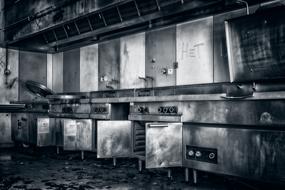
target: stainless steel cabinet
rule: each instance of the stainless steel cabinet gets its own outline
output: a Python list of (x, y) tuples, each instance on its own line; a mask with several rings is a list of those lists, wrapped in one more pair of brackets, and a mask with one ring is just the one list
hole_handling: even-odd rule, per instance
[(171, 167), (175, 167), (182, 166), (182, 123), (147, 123), (146, 126), (146, 168), (156, 168)]
[(64, 146), (64, 150), (71, 150), (90, 151), (94, 151), (95, 149), (95, 126), (91, 119), (64, 119), (64, 137), (63, 142)]
[(13, 113), (11, 117), (12, 121), (11, 120), (12, 126), (12, 140), (17, 143), (29, 143), (29, 115), (25, 113)]
[(111, 121), (97, 121), (97, 157), (100, 158), (106, 158), (127, 157), (132, 157), (132, 152), (133, 148), (132, 143), (132, 125), (131, 121), (127, 121), (119, 120), (115, 121), (113, 120)]

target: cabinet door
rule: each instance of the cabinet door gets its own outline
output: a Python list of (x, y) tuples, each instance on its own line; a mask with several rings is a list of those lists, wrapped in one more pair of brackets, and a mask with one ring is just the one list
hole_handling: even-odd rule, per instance
[(146, 76), (152, 77), (154, 81), (150, 80), (146, 80), (148, 81), (147, 87), (152, 87), (152, 81), (154, 86), (154, 87), (167, 86), (171, 86), (175, 85), (175, 76), (174, 63), (176, 60), (175, 50), (176, 48), (176, 31), (175, 27), (166, 28), (152, 31), (146, 33)]
[(204, 83), (213, 83), (213, 16), (205, 18), (177, 25), (177, 59), (178, 63), (177, 76), (177, 85), (199, 84)]
[(77, 129), (76, 120), (68, 119), (64, 119), (64, 138), (63, 142), (64, 146), (64, 150), (76, 150), (76, 139)]
[(147, 123), (146, 126), (146, 168), (156, 168), (171, 167), (175, 167), (182, 166), (182, 123)]
[(37, 146), (50, 146), (55, 144), (55, 126), (54, 119), (46, 117), (38, 117), (37, 120)]
[(132, 128), (131, 121), (116, 121), (112, 120), (114, 121), (97, 121), (97, 157), (100, 158), (104, 158), (125, 157), (131, 157), (132, 155)]
[(84, 150), (91, 151), (93, 150), (94, 138), (95, 138), (94, 131), (92, 124), (92, 120), (90, 119), (80, 119), (82, 120), (77, 120), (77, 127), (78, 131), (77, 132), (77, 149), (80, 150)]
[(18, 114), (12, 114), (12, 136), (14, 141), (20, 143), (29, 143), (29, 118), (27, 114), (23, 114), (19, 113), (20, 114), (16, 113)]

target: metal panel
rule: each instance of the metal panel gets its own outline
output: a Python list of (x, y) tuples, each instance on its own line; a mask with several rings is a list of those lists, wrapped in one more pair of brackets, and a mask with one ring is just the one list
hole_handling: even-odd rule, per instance
[(141, 88), (145, 87), (145, 84), (143, 80), (139, 79), (141, 77), (145, 78), (145, 33), (139, 33), (141, 34), (132, 35), (125, 37), (121, 38), (120, 46), (120, 59), (121, 57), (120, 66), (120, 88), (122, 89), (137, 88)]
[(77, 129), (76, 120), (66, 119), (64, 119), (64, 136), (63, 140), (64, 150), (77, 150), (76, 147), (76, 141)]
[(79, 92), (80, 90), (80, 51), (79, 49), (75, 49), (73, 50), (67, 51), (63, 53), (63, 91), (66, 92)]
[[(8, 50), (8, 64), (9, 64), (8, 68), (11, 72), (7, 79), (8, 83), (10, 87), (8, 89), (5, 83), (6, 82), (6, 78), (4, 74), (3, 75), (5, 68), (5, 57), (6, 52), (4, 48), (0, 48), (1, 63), (0, 64), (0, 104), (6, 104), (10, 102), (11, 101), (17, 101), (18, 99), (18, 78), (19, 56), (19, 51), (15, 50)], [(4, 114), (0, 114), (0, 144), (4, 144), (9, 143), (9, 145), (12, 141), (11, 136), (11, 115), (7, 113), (7, 114), (2, 113)]]
[[(19, 58), (19, 79), (21, 82), (25, 82), (26, 80), (30, 80), (41, 83), (45, 85), (47, 84), (47, 54), (20, 51)], [(31, 94), (25, 87), (23, 83), (19, 86), (19, 100), (31, 100), (35, 98), (35, 95)]]
[(53, 62), (53, 58), (52, 54), (47, 54), (47, 88), (52, 89), (53, 77), (53, 65), (52, 60)]
[[(284, 160), (285, 158), (285, 131), (277, 131), (265, 130), (236, 128), (232, 126), (229, 128), (224, 126), (214, 125), (216, 126), (198, 125), (183, 125), (183, 166), (200, 170), (223, 174), (252, 178), (265, 181), (280, 181), (284, 182), (285, 170)], [(207, 163), (209, 162), (186, 159), (187, 155), (193, 155), (190, 151), (186, 152), (186, 145), (195, 146), (197, 150), (201, 147), (205, 148), (209, 148), (213, 150), (217, 149), (217, 163)], [(199, 155), (202, 156), (207, 159), (208, 155)]]
[(146, 126), (146, 168), (152, 168), (173, 167), (182, 166), (182, 123), (147, 123)]
[(12, 131), (12, 140), (17, 143), (24, 143), (28, 144), (29, 142), (29, 114), (23, 113), (14, 113), (11, 115)]
[(228, 82), (230, 81), (229, 72), (228, 59), (226, 41), (226, 37), (225, 26), (224, 21), (233, 18), (241, 16), (245, 14), (245, 12), (242, 8), (241, 10), (234, 11), (221, 14), (217, 15), (214, 16), (214, 82)]
[(77, 120), (77, 128), (78, 132), (77, 137), (77, 149), (82, 150), (87, 150), (91, 151), (95, 148), (94, 144), (95, 146), (95, 126), (92, 126), (92, 121), (91, 119), (88, 119), (84, 120)]
[[(147, 80), (147, 87), (152, 87), (152, 81), (154, 86), (154, 87), (165, 86), (171, 86), (175, 85), (176, 81), (176, 72), (174, 69), (174, 63), (176, 60), (176, 29), (177, 28), (173, 27), (166, 28), (152, 31), (146, 33), (146, 76), (152, 77), (155, 80)], [(168, 69), (172, 70), (172, 73), (167, 74)]]
[(104, 158), (125, 157), (131, 157), (132, 155), (132, 125), (131, 121), (116, 121), (112, 120), (114, 121), (97, 121), (97, 157), (100, 158)]
[(46, 146), (52, 146), (56, 144), (56, 139), (55, 132), (56, 134), (55, 127), (55, 119), (39, 116), (41, 117), (37, 117), (37, 146), (41, 146), (39, 147)]
[(57, 93), (59, 93), (63, 92), (63, 53), (52, 54), (52, 67), (53, 71), (52, 82), (52, 90)]
[(58, 118), (52, 118), (55, 119), (55, 134), (56, 144), (54, 145), (59, 146), (61, 146), (59, 147), (63, 146), (63, 140), (64, 136), (63, 133), (64, 119)]
[(229, 57), (230, 75), (231, 81), (243, 81), (266, 80), (271, 79), (284, 78), (285, 70), (284, 63), (285, 65), (285, 55), (283, 50), (285, 46), (284, 40), (279, 40), (284, 38), (285, 33), (284, 31), (285, 23), (283, 18), (284, 16), (284, 9), (277, 9), (264, 10), (264, 12), (227, 21), (226, 25), (227, 39), (227, 44)]
[(213, 16), (177, 25), (177, 59), (178, 63), (177, 76), (177, 85), (179, 85), (209, 83), (213, 83)]
[(98, 45), (96, 44), (94, 45), (89, 46), (81, 48), (80, 49), (80, 91), (82, 92), (93, 91), (97, 91), (98, 89)]
[(108, 41), (109, 42), (100, 43), (98, 47), (99, 49), (99, 90), (116, 89), (120, 88), (119, 87), (120, 71), (120, 41), (121, 40), (117, 39), (116, 40)]
[(64, 150), (73, 150), (90, 151), (94, 151), (95, 149), (95, 125), (93, 124), (91, 119), (64, 119), (64, 141), (63, 139), (64, 146)]

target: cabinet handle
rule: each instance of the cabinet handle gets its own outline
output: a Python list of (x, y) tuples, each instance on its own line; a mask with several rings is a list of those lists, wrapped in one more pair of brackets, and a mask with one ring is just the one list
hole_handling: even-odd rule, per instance
[(249, 95), (241, 96), (228, 96), (224, 95), (226, 96), (222, 95), (221, 98), (233, 100), (244, 99), (248, 98), (253, 97), (253, 94)]
[(151, 124), (150, 123), (149, 128), (159, 128), (168, 127), (168, 125), (162, 124)]

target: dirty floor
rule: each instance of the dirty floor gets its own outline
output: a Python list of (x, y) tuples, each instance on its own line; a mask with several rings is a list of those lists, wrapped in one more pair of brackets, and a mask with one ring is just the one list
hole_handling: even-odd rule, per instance
[(86, 153), (85, 160), (82, 161), (79, 152), (62, 152), (57, 156), (54, 151), (50, 149), (40, 149), (34, 150), (29, 148), (20, 150), (10, 149), (0, 149), (0, 190), (28, 189), (33, 190), (41, 189), (54, 190), (68, 190), (77, 189), (81, 190), (88, 189), (146, 189), (154, 190), (167, 189), (214, 190), (222, 189), (241, 190), (250, 189), (248, 190), (263, 189), (285, 189), (279, 186), (271, 184), (260, 184), (260, 182), (252, 181), (225, 176), (220, 176), (212, 174), (199, 172), (198, 184), (188, 183), (184, 182), (184, 170), (181, 168), (176, 168), (172, 170), (172, 179), (167, 178), (167, 170), (161, 169), (144, 170), (140, 173), (137, 169), (137, 159), (118, 159), (116, 167), (113, 167), (111, 159), (97, 159), (95, 153)]

